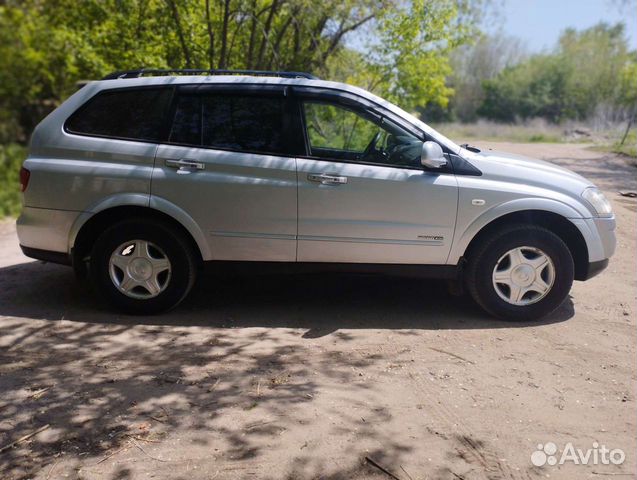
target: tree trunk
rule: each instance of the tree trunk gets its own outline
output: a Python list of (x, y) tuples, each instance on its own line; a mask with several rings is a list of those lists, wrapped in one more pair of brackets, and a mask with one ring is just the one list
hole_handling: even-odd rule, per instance
[[(236, 27), (233, 32), (228, 46), (228, 52), (232, 52), (234, 48), (235, 42), (237, 35), (237, 33), (241, 30), (243, 25), (244, 19), (242, 19), (242, 20), (236, 23)], [(237, 62), (235, 60), (234, 64), (234, 68), (239, 68), (239, 66), (237, 66)], [(245, 67), (240, 67), (243, 68)]]
[(176, 5), (173, 0), (166, 0), (166, 2), (171, 11), (173, 20), (174, 21), (181, 47), (186, 63), (186, 68), (191, 68), (191, 61), (190, 52), (187, 44), (185, 40), (184, 34), (182, 29), (178, 10)]
[(230, 11), (230, 0), (224, 0), (224, 6), (223, 21), (222, 30), (221, 49), (219, 63), (219, 68), (223, 69), (227, 68), (227, 41), (228, 27)]
[(297, 13), (296, 11), (292, 11), (290, 17), (286, 21), (277, 34), (272, 50), (272, 54), (268, 63), (267, 68), (272, 69), (274, 66), (277, 70), (282, 68), (280, 62), (280, 46), (283, 39), (287, 30), (292, 22), (293, 18)]
[(273, 19), (277, 11), (280, 4), (280, 0), (273, 0), (270, 8), (266, 22), (264, 27), (263, 36), (258, 55), (256, 64), (256, 68), (259, 69), (263, 68), (263, 63), (265, 52), (267, 42), (268, 44)]
[(301, 47), (300, 28), (299, 24), (296, 18), (292, 21), (294, 22), (293, 45), (293, 54), (291, 62), (292, 65), (295, 70), (298, 69), (298, 59)]
[(635, 118), (635, 112), (634, 110), (630, 118), (623, 136), (621, 141), (619, 145), (620, 147), (624, 145), (625, 142), (629, 132), (634, 122)]
[(214, 36), (214, 32), (212, 28), (212, 24), (210, 14), (210, 0), (205, 0), (207, 30), (209, 39), (208, 58), (209, 56), (209, 67), (211, 70), (214, 69), (214, 58), (215, 54), (214, 45), (215, 40)]
[(141, 38), (142, 33), (144, 25), (145, 16), (146, 14), (147, 0), (140, 0), (138, 7), (138, 19), (136, 31), (136, 37)]
[(253, 59), (254, 51), (256, 36), (256, 30), (257, 26), (258, 18), (256, 11), (256, 0), (253, 0), (252, 4), (251, 17), (252, 22), (251, 26), (246, 64), (246, 69), (253, 69)]

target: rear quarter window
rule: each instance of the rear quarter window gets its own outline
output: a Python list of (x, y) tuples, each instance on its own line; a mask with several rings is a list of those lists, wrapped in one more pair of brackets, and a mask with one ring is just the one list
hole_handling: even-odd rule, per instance
[(160, 87), (162, 88), (147, 88), (106, 90), (99, 93), (76, 111), (67, 121), (65, 125), (66, 131), (78, 134), (123, 139), (150, 141), (154, 142), (160, 140), (168, 105), (172, 94), (172, 88)]

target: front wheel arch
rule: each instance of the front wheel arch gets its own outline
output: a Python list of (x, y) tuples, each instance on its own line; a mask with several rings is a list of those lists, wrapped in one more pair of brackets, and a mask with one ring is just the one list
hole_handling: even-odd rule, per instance
[(573, 258), (575, 273), (575, 280), (585, 280), (588, 269), (589, 259), (588, 248), (581, 232), (570, 220), (556, 213), (539, 210), (526, 210), (506, 214), (492, 221), (483, 227), (473, 238), (469, 243), (462, 257), (465, 261), (470, 259), (478, 246), (497, 231), (515, 224), (523, 224), (541, 226), (550, 230), (562, 239), (567, 246)]
[[(512, 224), (494, 232), (475, 248), (464, 275), (464, 282), (474, 300), (486, 311), (501, 319), (526, 321), (539, 319), (553, 312), (566, 299), (571, 288), (574, 277), (574, 265), (571, 253), (563, 240), (548, 228), (540, 225)], [(506, 263), (500, 269), (500, 262)], [(547, 275), (547, 269), (553, 272)]]

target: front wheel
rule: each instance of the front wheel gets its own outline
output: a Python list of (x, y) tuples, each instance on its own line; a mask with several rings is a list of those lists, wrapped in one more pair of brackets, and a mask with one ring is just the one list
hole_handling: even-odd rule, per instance
[(565, 243), (555, 234), (541, 227), (530, 225), (514, 225), (499, 230), (483, 240), (470, 255), (466, 278), (467, 287), (475, 301), (488, 312), (497, 317), (510, 320), (533, 320), (547, 315), (560, 306), (570, 291), (574, 277), (574, 266), (571, 254)]
[(107, 229), (97, 240), (92, 250), (89, 268), (89, 273), (94, 287), (108, 302), (126, 313), (139, 314), (151, 314), (169, 310), (181, 302), (189, 292), (194, 283), (196, 274), (196, 263), (192, 248), (186, 238), (179, 232), (162, 222), (146, 219), (136, 219), (123, 221)]

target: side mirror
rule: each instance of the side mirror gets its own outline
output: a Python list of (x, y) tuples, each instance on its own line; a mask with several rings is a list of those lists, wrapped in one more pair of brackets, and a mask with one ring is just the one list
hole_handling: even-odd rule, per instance
[(423, 143), (422, 147), (421, 156), (421, 165), (430, 168), (434, 169), (438, 169), (443, 167), (447, 164), (447, 160), (444, 156), (443, 151), (441, 147), (438, 143), (432, 141), (428, 141)]

